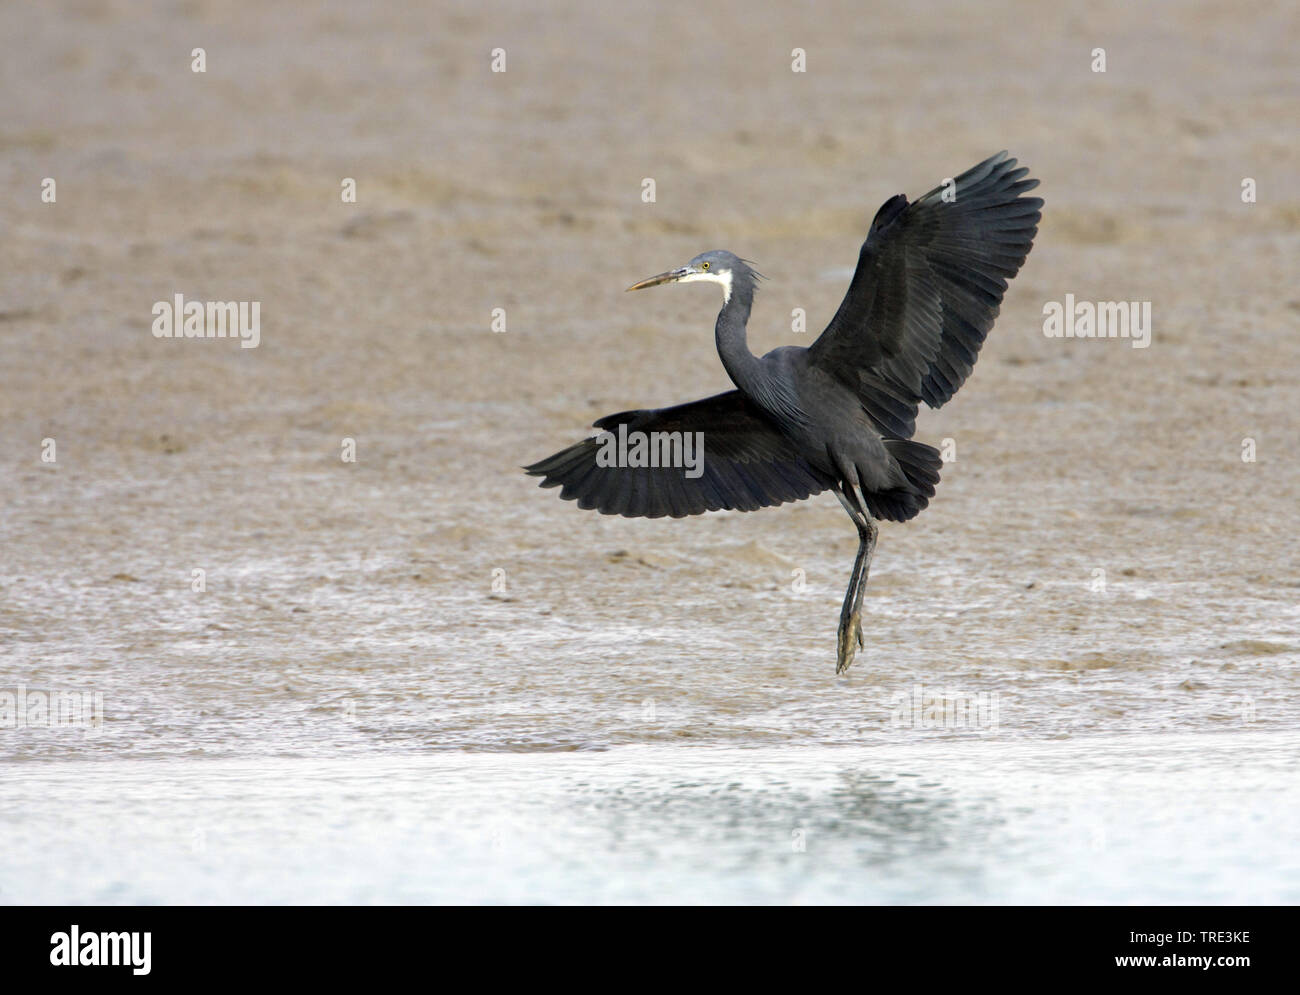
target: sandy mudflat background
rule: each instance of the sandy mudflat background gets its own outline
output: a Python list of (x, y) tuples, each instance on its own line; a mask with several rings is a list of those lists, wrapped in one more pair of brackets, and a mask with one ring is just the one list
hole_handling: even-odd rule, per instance
[[(890, 704), (917, 685), (997, 698), (998, 738), (1030, 749), (1087, 737), (1216, 742), (1225, 772), (1256, 736), (1292, 732), (1300, 719), (1300, 460), (1300, 192), (1300, 17), (1289, 3), (905, 3), (635, 5), (132, 3), (9, 4), (0, 9), (0, 233), (0, 686), (102, 692), (103, 730), (0, 729), (0, 755), (26, 778), (53, 762), (427, 757), (430, 751), (542, 752), (673, 746), (952, 749), (991, 733), (898, 727)], [(713, 349), (716, 288), (674, 287), (629, 296), (624, 286), (715, 247), (753, 259), (767, 277), (749, 326), (752, 350), (809, 342), (836, 309), (873, 212), (892, 193), (918, 195), (1002, 147), (1031, 167), (1046, 203), (1039, 235), (970, 381), (944, 410), (921, 415), (918, 438), (957, 446), (934, 503), (912, 524), (884, 526), (867, 594), (868, 646), (846, 679), (834, 678), (835, 625), (857, 538), (833, 497), (761, 512), (653, 522), (600, 518), (539, 490), (518, 468), (578, 439), (602, 413), (686, 401), (730, 386)], [(1063, 298), (1151, 301), (1152, 344), (1045, 338), (1041, 308)], [(259, 300), (262, 342), (159, 340), (150, 334), (154, 301)], [(987, 900), (998, 893), (938, 890), (884, 897)], [(309, 898), (440, 898), (379, 890)], [(794, 307), (807, 310), (809, 334), (790, 333)], [(341, 203), (342, 178), (356, 179), (358, 203)], [(807, 50), (807, 73), (791, 73), (792, 48)], [(57, 180), (57, 203), (41, 203), (42, 178)], [(192, 48), (206, 49), (207, 73), (190, 71)], [(57, 463), (41, 463), (44, 438), (56, 439)], [(340, 460), (342, 439), (356, 439), (357, 462)], [(657, 202), (640, 201), (644, 177), (656, 180)], [(1294, 787), (1268, 804), (1295, 812)]]

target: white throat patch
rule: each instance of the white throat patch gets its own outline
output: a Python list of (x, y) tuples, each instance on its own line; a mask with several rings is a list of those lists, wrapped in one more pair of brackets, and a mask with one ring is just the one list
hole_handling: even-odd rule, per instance
[(724, 304), (729, 302), (732, 290), (732, 270), (721, 270), (714, 272), (696, 272), (683, 277), (677, 282), (712, 282), (722, 285), (724, 293)]

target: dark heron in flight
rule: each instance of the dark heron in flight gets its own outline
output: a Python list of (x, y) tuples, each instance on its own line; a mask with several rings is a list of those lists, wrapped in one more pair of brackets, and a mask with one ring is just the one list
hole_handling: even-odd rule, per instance
[[(826, 329), (810, 347), (780, 347), (759, 358), (747, 349), (746, 332), (758, 275), (745, 261), (726, 251), (707, 251), (680, 268), (638, 282), (629, 291), (672, 282), (710, 281), (723, 286), (724, 302), (715, 325), (715, 341), (723, 366), (737, 389), (674, 407), (613, 413), (593, 423), (603, 432), (524, 469), (583, 508), (628, 517), (683, 517), (721, 509), (750, 511), (833, 491), (858, 528), (859, 546), (839, 621), (837, 673), (846, 671), (862, 641), (861, 605), (878, 531), (875, 520), (908, 521), (926, 507), (938, 484), (941, 459), (937, 449), (912, 439), (920, 401), (936, 409), (948, 401), (969, 376), (1011, 279), (1024, 263), (1036, 232), (1043, 200), (1024, 195), (1039, 183), (1003, 151), (910, 204), (903, 194), (887, 199), (873, 220), (846, 295)], [(702, 466), (631, 465), (648, 461), (624, 459), (622, 467), (598, 457), (612, 433), (623, 434), (679, 433), (703, 440)]]

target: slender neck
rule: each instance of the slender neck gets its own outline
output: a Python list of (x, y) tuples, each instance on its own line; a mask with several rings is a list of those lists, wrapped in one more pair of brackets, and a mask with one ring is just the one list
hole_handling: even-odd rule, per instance
[(761, 363), (747, 348), (746, 325), (752, 307), (754, 290), (750, 280), (740, 279), (735, 281), (732, 292), (719, 313), (715, 327), (715, 340), (718, 353), (729, 377), (737, 387), (752, 394), (761, 379)]

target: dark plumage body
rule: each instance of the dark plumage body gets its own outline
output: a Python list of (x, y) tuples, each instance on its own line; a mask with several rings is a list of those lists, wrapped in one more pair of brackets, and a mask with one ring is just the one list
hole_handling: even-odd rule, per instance
[(1038, 184), (1002, 152), (910, 204), (901, 194), (885, 202), (874, 219), (847, 294), (825, 331), (809, 348), (783, 346), (757, 358), (747, 350), (746, 331), (758, 274), (730, 252), (705, 252), (680, 269), (646, 280), (629, 290), (669, 282), (711, 281), (723, 284), (726, 297), (715, 326), (716, 349), (736, 390), (671, 408), (622, 412), (595, 422), (603, 432), (701, 432), (704, 440), (703, 474), (692, 479), (681, 467), (607, 466), (596, 459), (601, 437), (587, 439), (525, 469), (581, 507), (629, 517), (682, 517), (712, 510), (755, 510), (833, 490), (858, 527), (860, 545), (840, 620), (837, 672), (846, 670), (863, 641), (860, 618), (862, 597), (877, 532), (875, 520), (907, 521), (926, 507), (939, 480), (940, 458), (936, 449), (912, 440), (919, 403), (942, 406), (969, 376), (1008, 286), (1032, 246), (1043, 201), (1023, 195)]

